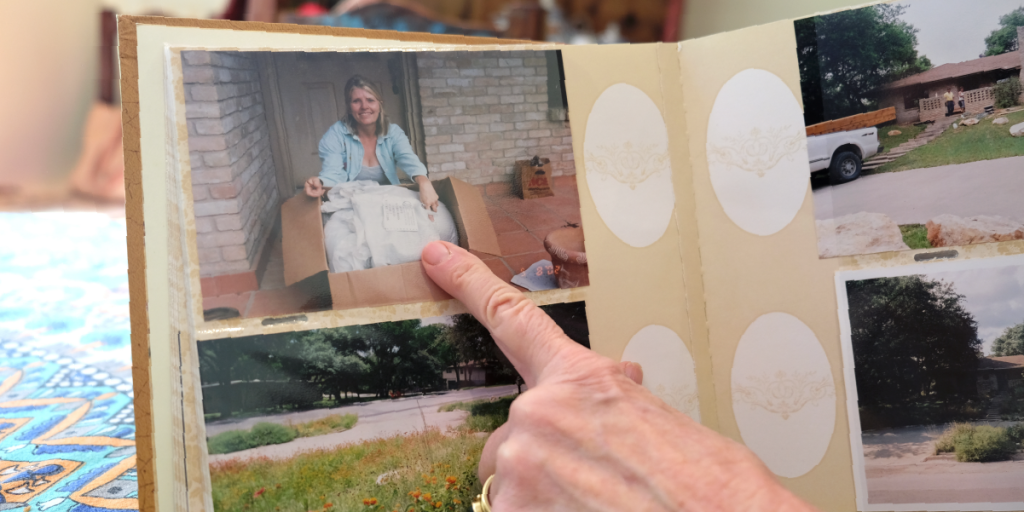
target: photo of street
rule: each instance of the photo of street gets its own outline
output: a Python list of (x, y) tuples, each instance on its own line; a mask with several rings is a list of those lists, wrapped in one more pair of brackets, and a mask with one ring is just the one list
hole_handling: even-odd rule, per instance
[(1024, 266), (1020, 257), (1011, 262), (978, 262), (967, 268), (946, 264), (924, 274), (909, 270), (892, 270), (883, 277), (862, 278), (873, 271), (860, 271), (856, 277), (844, 278), (850, 336), (843, 338), (854, 358), (845, 365), (855, 369), (856, 389), (848, 395), (855, 399), (858, 417), (851, 419), (851, 429), (859, 439), (854, 444), (855, 458), (862, 458), (855, 477), (865, 484), (867, 495), (859, 498), (877, 510), (891, 510), (890, 505), (928, 504), (928, 510), (961, 510), (963, 504), (995, 503), (1019, 509), (1024, 503), (1024, 407)]
[[(411, 507), (463, 511), (481, 487), (475, 472), (487, 436), (506, 421), (513, 400), (527, 388), (513, 366), (497, 347), (488, 331), (470, 315), (459, 315), (287, 333), (201, 341), (198, 348), (213, 504), (217, 511), (252, 510), (301, 511), (320, 509), (353, 510), (407, 510)], [(584, 302), (541, 307), (571, 339), (590, 347)]]
[(1024, 182), (1018, 171), (1024, 167), (1024, 94), (1021, 84), (1024, 48), (1017, 42), (1024, 30), (1024, 5), (1008, 0), (969, 4), (962, 0), (918, 0), (872, 6), (795, 21), (820, 258), (966, 245), (1024, 239), (1024, 206), (1014, 197)]

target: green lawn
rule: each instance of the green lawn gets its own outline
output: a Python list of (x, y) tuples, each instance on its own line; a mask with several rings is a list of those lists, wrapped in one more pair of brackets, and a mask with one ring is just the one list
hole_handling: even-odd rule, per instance
[[(900, 126), (894, 125), (878, 127), (878, 137), (879, 141), (884, 147), (883, 154), (887, 153), (901, 144), (908, 141), (921, 133), (927, 126), (921, 123), (921, 125)], [(893, 130), (898, 130), (902, 133), (900, 135), (890, 136), (886, 134)]]
[(320, 419), (294, 425), (283, 425), (265, 422), (258, 423), (250, 430), (230, 430), (209, 438), (207, 442), (209, 454), (217, 454), (230, 453), (262, 446), (287, 443), (298, 437), (312, 437), (351, 429), (358, 422), (358, 416), (354, 414), (335, 414)]
[(511, 404), (517, 395), (512, 395), (493, 400), (485, 399), (467, 402), (457, 402), (439, 407), (439, 412), (450, 412), (456, 410), (463, 410), (471, 413), (461, 428), (472, 432), (492, 432), (507, 421)]
[(304, 453), (287, 460), (251, 459), (240, 462), (212, 463), (210, 467), (213, 503), (215, 511), (278, 512), (302, 512), (314, 510), (346, 511), (391, 510), (431, 510), (464, 512), (480, 489), (476, 468), (486, 439), (469, 432), (442, 433), (435, 428), (418, 433), (368, 441), (335, 449)]
[(992, 125), (993, 116), (986, 117), (976, 126), (963, 126), (954, 130), (951, 126), (941, 136), (924, 146), (914, 150), (899, 158), (876, 169), (873, 173), (896, 172), (913, 169), (924, 168), (1017, 156), (1024, 156), (1024, 140), (1012, 137), (1009, 133), (1009, 127), (1024, 121), (1024, 111), (1019, 111), (1005, 116), (1009, 119), (1009, 124), (999, 125)]
[(921, 224), (908, 224), (899, 226), (904, 242), (912, 249), (928, 249), (933, 248), (927, 238), (927, 228)]

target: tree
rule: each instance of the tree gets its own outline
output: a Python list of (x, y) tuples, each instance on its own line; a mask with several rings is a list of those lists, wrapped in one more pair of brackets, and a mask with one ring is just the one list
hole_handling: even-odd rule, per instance
[(917, 29), (899, 18), (907, 8), (894, 4), (882, 4), (873, 6), (799, 20), (795, 24), (806, 120), (808, 125), (877, 109), (877, 94), (880, 87), (895, 80), (927, 70), (932, 66), (930, 60), (917, 54)]
[(952, 284), (918, 275), (847, 282), (847, 288), (856, 380), (860, 405), (897, 407), (934, 400), (948, 399), (958, 394), (955, 387), (958, 377), (976, 368), (978, 351), (981, 343), (977, 335), (977, 323), (964, 305), (964, 297), (956, 292)]
[(441, 333), (443, 340), (453, 348), (455, 353), (457, 381), (462, 382), (459, 373), (459, 366), (472, 362), (476, 363), (497, 375), (512, 379), (518, 375), (511, 363), (497, 346), (489, 331), (470, 314), (454, 315), (452, 325), (443, 327)]
[(997, 55), (1018, 50), (1020, 42), (1018, 40), (1017, 31), (1017, 27), (1024, 26), (1024, 6), (1021, 6), (1000, 17), (999, 22), (1000, 28), (992, 31), (989, 36), (985, 38), (986, 50), (985, 55), (990, 56)]
[(993, 342), (993, 355), (998, 357), (1003, 356), (1024, 355), (1024, 323), (1021, 323), (1008, 328)]

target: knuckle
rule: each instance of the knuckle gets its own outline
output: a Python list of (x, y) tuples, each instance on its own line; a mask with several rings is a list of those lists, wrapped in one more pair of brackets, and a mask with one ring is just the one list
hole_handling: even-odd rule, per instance
[(508, 322), (520, 317), (521, 314), (534, 305), (525, 296), (513, 288), (503, 285), (494, 287), (487, 296), (483, 313), (487, 325), (491, 325), (493, 331), (500, 330), (502, 326)]

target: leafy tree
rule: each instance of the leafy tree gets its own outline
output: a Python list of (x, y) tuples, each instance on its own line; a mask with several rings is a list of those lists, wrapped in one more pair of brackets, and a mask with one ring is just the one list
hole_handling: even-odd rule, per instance
[[(454, 316), (452, 325), (443, 327), (440, 335), (445, 342), (452, 347), (454, 354), (453, 358), (458, 366), (473, 362), (500, 376), (512, 378), (518, 375), (511, 363), (498, 347), (490, 333), (483, 325), (470, 315), (464, 314)], [(461, 376), (457, 366), (457, 381), (461, 387)]]
[(964, 305), (964, 297), (956, 292), (951, 284), (917, 275), (847, 282), (847, 288), (856, 380), (860, 405), (897, 407), (932, 400), (948, 399), (958, 394), (955, 384), (957, 377), (976, 368), (980, 341), (977, 335), (977, 323)]
[(1024, 323), (1021, 323), (1008, 328), (993, 342), (993, 356), (999, 356), (1024, 355)]
[(917, 53), (917, 29), (899, 18), (907, 7), (894, 4), (881, 4), (796, 21), (797, 49), (801, 73), (801, 85), (805, 108), (805, 119), (808, 125), (877, 109), (877, 90), (889, 82), (930, 69), (931, 61)]
[(1018, 40), (1017, 31), (1017, 27), (1024, 26), (1024, 5), (1021, 6), (1000, 17), (999, 22), (1001, 27), (991, 32), (989, 36), (985, 38), (986, 50), (985, 55), (990, 56), (997, 55), (1018, 50), (1020, 42)]
[(323, 393), (334, 397), (340, 403), (343, 393), (347, 396), (350, 391), (357, 391), (360, 383), (365, 377), (369, 369), (367, 364), (352, 350), (345, 350), (350, 340), (342, 329), (326, 329), (307, 333), (302, 336), (298, 356), (303, 361), (303, 374), (307, 381), (317, 386)]

